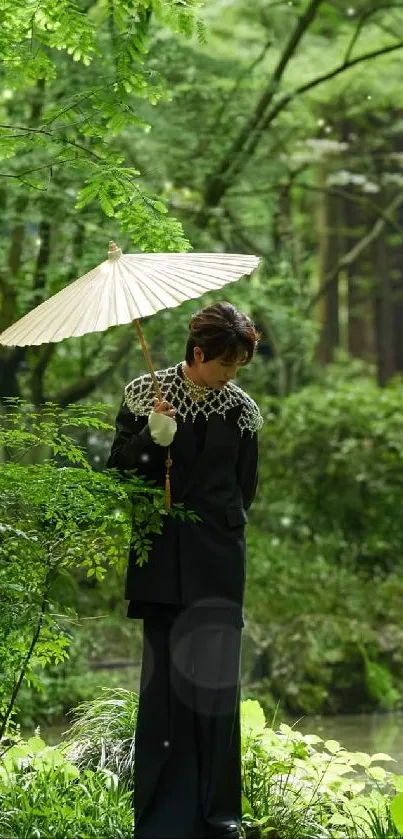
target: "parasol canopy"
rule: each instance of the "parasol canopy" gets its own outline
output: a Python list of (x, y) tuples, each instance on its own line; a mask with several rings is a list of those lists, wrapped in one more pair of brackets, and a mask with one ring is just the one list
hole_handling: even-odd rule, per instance
[(42, 303), (0, 334), (0, 343), (9, 346), (23, 346), (57, 342), (69, 337), (79, 337), (88, 333), (104, 331), (113, 326), (122, 325), (154, 314), (161, 310), (175, 307), (187, 300), (199, 297), (206, 292), (216, 290), (251, 273), (259, 263), (259, 258), (253, 255), (213, 253), (166, 253), (124, 254), (112, 241), (109, 245), (108, 259)]

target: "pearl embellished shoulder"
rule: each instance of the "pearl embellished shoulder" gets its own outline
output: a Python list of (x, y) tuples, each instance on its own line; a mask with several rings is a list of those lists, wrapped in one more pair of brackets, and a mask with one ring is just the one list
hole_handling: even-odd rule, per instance
[[(253, 433), (261, 429), (264, 421), (258, 406), (248, 394), (232, 382), (228, 383), (223, 389), (217, 390), (203, 387), (203, 397), (195, 400), (190, 395), (182, 368), (182, 363), (175, 366), (169, 367), (155, 372), (164, 399), (171, 403), (176, 408), (176, 415), (185, 420), (190, 416), (194, 422), (197, 413), (202, 412), (207, 419), (212, 413), (217, 413), (225, 417), (227, 411), (237, 406), (242, 406), (237, 420), (242, 436), (244, 431), (248, 430)], [(151, 374), (146, 374), (135, 379), (126, 385), (124, 393), (124, 401), (129, 410), (137, 417), (148, 416), (153, 407), (155, 392)]]

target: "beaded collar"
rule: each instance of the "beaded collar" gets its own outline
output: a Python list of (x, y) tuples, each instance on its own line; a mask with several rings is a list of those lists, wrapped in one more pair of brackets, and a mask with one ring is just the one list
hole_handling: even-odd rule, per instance
[[(193, 399), (190, 392), (191, 388), (183, 370), (183, 361), (178, 364), (155, 372), (164, 399), (171, 403), (176, 408), (176, 414), (184, 421), (190, 416), (193, 422), (200, 411), (207, 418), (215, 412), (225, 418), (227, 411), (235, 407), (241, 407), (237, 422), (242, 435), (246, 429), (253, 433), (261, 429), (264, 421), (258, 406), (248, 394), (231, 381), (220, 390), (207, 387), (202, 387), (203, 392), (197, 400)], [(137, 417), (148, 416), (153, 407), (153, 402), (155, 395), (154, 385), (150, 374), (146, 374), (131, 381), (125, 388), (125, 403), (130, 411)], [(201, 386), (195, 386), (200, 390)]]
[(181, 362), (181, 369), (186, 388), (191, 397), (194, 401), (198, 401), (202, 399), (206, 399), (209, 395), (212, 389), (205, 385), (200, 385), (194, 382), (187, 374), (185, 370), (185, 362)]

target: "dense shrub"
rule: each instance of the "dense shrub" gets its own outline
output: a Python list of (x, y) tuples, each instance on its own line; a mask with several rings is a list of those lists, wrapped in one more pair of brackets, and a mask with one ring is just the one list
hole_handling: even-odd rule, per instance
[(37, 736), (26, 742), (17, 743), (4, 757), (0, 765), (0, 832), (9, 839), (29, 839), (34, 836), (38, 839), (61, 837), (65, 839), (100, 839), (129, 839), (133, 830), (132, 815), (130, 807), (130, 793), (120, 784), (117, 776), (107, 770), (85, 770), (80, 772), (57, 747), (49, 747)]
[(251, 669), (252, 683), (268, 712), (280, 698), (281, 708), (294, 713), (347, 712), (395, 708), (403, 703), (403, 662), (402, 567), (403, 527), (398, 512), (403, 501), (403, 389), (398, 382), (381, 391), (371, 380), (342, 380), (326, 387), (310, 386), (280, 402), (271, 400), (266, 405), (266, 423), (261, 433), (260, 484), (248, 531), (248, 582), (246, 592), (246, 614), (260, 650), (255, 667)]
[(298, 540), (302, 529), (313, 541), (317, 535), (332, 535), (339, 540), (339, 556), (354, 556), (356, 567), (372, 573), (397, 568), (403, 557), (403, 529), (399, 514), (403, 498), (403, 389), (399, 381), (381, 391), (372, 380), (337, 381), (332, 388), (310, 386), (278, 403), (270, 403), (273, 409), (267, 418), (261, 440), (261, 463), (259, 501), (260, 516), (256, 512), (256, 519), (274, 535), (281, 529), (284, 518), (290, 518), (290, 530)]
[(245, 601), (246, 638), (253, 638), (253, 654), (248, 644), (249, 667), (244, 680), (250, 690), (259, 696), (267, 713), (280, 701), (281, 710), (293, 713), (347, 713), (377, 709), (388, 710), (403, 705), (403, 617), (401, 609), (403, 583), (400, 573), (369, 577), (356, 571), (353, 559), (337, 561), (338, 543), (333, 546), (331, 538), (312, 541), (301, 536), (298, 540), (287, 535), (271, 537), (251, 525), (249, 536), (248, 559), (248, 582)]

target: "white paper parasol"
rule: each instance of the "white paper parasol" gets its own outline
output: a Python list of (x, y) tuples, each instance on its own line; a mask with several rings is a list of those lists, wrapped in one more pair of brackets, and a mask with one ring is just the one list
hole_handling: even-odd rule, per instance
[(0, 343), (9, 346), (39, 345), (106, 330), (112, 326), (122, 325), (154, 314), (161, 310), (175, 307), (208, 291), (216, 290), (252, 272), (259, 263), (258, 257), (239, 254), (178, 253), (156, 254), (125, 254), (111, 242), (107, 260), (70, 284), (34, 309), (0, 334)]

